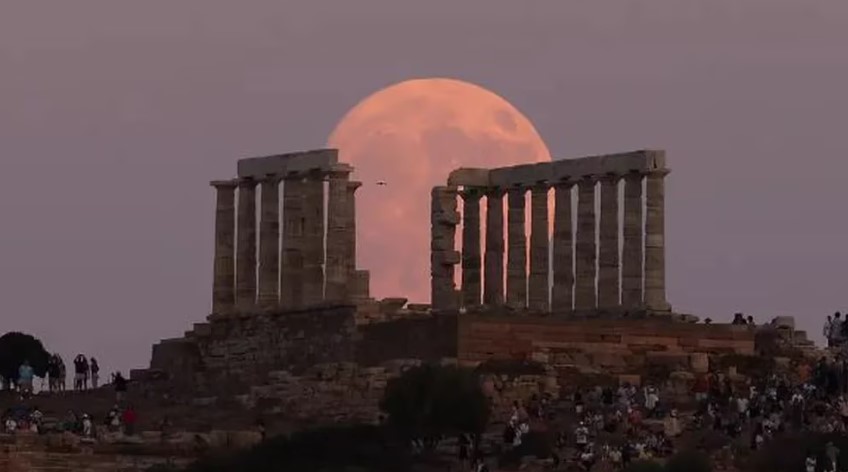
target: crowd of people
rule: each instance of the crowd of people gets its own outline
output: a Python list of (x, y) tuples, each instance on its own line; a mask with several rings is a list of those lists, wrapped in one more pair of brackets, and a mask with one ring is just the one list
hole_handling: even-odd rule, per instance
[[(554, 468), (575, 464), (588, 471), (600, 462), (608, 463), (611, 470), (623, 470), (632, 462), (638, 460), (665, 459), (675, 454), (683, 440), (707, 433), (721, 437), (729, 444), (755, 452), (767, 447), (769, 442), (785, 434), (798, 433), (848, 434), (848, 355), (832, 348), (829, 354), (816, 362), (797, 360), (783, 371), (771, 370), (764, 375), (745, 377), (712, 371), (695, 377), (691, 390), (686, 396), (651, 385), (639, 387), (629, 384), (575, 390), (558, 398), (551, 396), (535, 396), (524, 402), (515, 404), (503, 432), (501, 447), (506, 451), (519, 449), (534, 432), (542, 431), (555, 436)], [(830, 442), (823, 451), (807, 451), (804, 467), (808, 471), (848, 471), (848, 455)], [(828, 320), (829, 340), (841, 342), (842, 321), (838, 314)], [(724, 450), (732, 455), (733, 447)], [(740, 317), (747, 325), (753, 323)]]
[(96, 439), (98, 431), (121, 432), (127, 435), (134, 435), (138, 418), (136, 410), (132, 405), (120, 406), (116, 403), (102, 418), (103, 428), (99, 429), (95, 427), (95, 420), (87, 413), (83, 413), (72, 410), (68, 411), (64, 418), (47, 418), (37, 406), (20, 405), (9, 408), (4, 412), (2, 421), (3, 431), (7, 434), (15, 434), (23, 431), (38, 434), (43, 434), (61, 432), (69, 432), (85, 438)]

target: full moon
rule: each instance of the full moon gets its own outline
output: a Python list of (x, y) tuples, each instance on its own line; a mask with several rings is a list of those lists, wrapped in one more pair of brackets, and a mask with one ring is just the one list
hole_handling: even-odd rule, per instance
[(357, 266), (371, 272), (371, 295), (377, 298), (402, 296), (419, 303), (429, 301), (429, 277), (430, 191), (433, 186), (445, 184), (449, 172), (460, 167), (497, 167), (551, 160), (547, 147), (530, 121), (508, 101), (483, 87), (459, 80), (443, 78), (425, 78), (401, 82), (382, 89), (365, 98), (349, 111), (337, 125), (328, 139), (328, 146), (339, 149), (341, 161), (354, 165), (353, 178), (364, 184), (357, 192)]

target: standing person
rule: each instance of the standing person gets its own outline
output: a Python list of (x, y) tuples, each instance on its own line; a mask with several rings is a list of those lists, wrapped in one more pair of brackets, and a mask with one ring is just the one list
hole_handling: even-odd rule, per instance
[(98, 389), (99, 379), (99, 366), (97, 361), (94, 357), (90, 357), (90, 367), (89, 367), (91, 382), (91, 389)]
[(120, 403), (123, 399), (126, 393), (127, 389), (127, 382), (120, 372), (117, 372), (114, 377), (113, 382), (116, 394), (116, 400)]
[(83, 361), (84, 357), (82, 354), (78, 354), (74, 360), (74, 390), (77, 391), (82, 390), (83, 386), (83, 380), (84, 376), (83, 371)]
[(20, 393), (22, 398), (27, 398), (32, 393), (34, 372), (27, 360), (24, 360), (18, 371), (18, 382)]
[(833, 347), (838, 346), (843, 338), (843, 322), (840, 312), (835, 312), (834, 316), (832, 321), (831, 336), (833, 340), (832, 345)]
[(122, 421), (124, 425), (125, 429), (125, 434), (129, 436), (134, 435), (135, 427), (137, 420), (137, 416), (135, 411), (132, 405), (128, 405), (124, 411), (122, 415)]
[(58, 370), (59, 376), (57, 380), (58, 384), (57, 385), (58, 390), (64, 392), (66, 389), (66, 377), (67, 373), (66, 371), (66, 367), (63, 360), (58, 353), (54, 355), (58, 364)]
[(833, 347), (833, 321), (832, 316), (828, 315), (826, 319), (825, 323), (823, 327), (823, 334), (827, 342), (827, 347)]
[(83, 355), (81, 365), (82, 363), (82, 390), (88, 390), (89, 370), (89, 363), (87, 358)]

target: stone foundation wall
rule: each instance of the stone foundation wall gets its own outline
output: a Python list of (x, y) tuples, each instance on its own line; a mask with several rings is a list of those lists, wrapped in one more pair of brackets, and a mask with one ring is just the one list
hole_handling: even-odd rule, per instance
[(749, 355), (754, 353), (754, 331), (743, 326), (684, 323), (663, 319), (571, 319), (559, 317), (476, 315), (469, 315), (460, 317), (458, 356), (460, 363), (473, 364), (492, 359), (531, 359), (557, 368), (572, 367), (599, 370), (612, 374), (641, 373), (652, 366), (663, 366), (673, 370), (680, 369), (702, 371), (708, 367), (708, 354), (738, 354)]
[(298, 311), (219, 316), (211, 316), (209, 322), (198, 324), (182, 338), (163, 341), (153, 347), (151, 369), (167, 372), (172, 380), (212, 386), (219, 383), (250, 385), (262, 382), (267, 372), (283, 368), (299, 373), (319, 363), (353, 361), (355, 356), (355, 306), (337, 306)]

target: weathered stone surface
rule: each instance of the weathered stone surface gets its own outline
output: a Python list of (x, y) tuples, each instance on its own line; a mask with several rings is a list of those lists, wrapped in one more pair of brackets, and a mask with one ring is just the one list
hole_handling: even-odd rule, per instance
[(236, 180), (216, 181), (211, 183), (216, 189), (215, 240), (212, 313), (226, 313), (232, 310), (235, 304), (235, 202), (235, 196)]
[(455, 249), (456, 228), (459, 218), (457, 211), (457, 188), (438, 186), (432, 189), (431, 197), (431, 302), (434, 310), (455, 310), (459, 304), (454, 281), (455, 265), (459, 258), (459, 254)]
[(261, 181), (260, 203), (261, 201), (260, 214), (259, 257), (259, 293), (258, 297), (260, 306), (276, 306), (279, 302), (279, 273), (280, 231), (279, 216), (280, 212), (279, 201), (279, 177), (273, 176), (268, 176)]
[[(348, 257), (347, 261), (349, 265), (349, 276), (355, 277), (359, 277), (357, 283), (363, 282), (363, 275), (357, 275), (356, 254), (356, 200), (355, 196), (356, 192), (363, 183), (356, 181), (351, 181), (347, 183), (346, 216), (346, 221), (347, 229), (345, 233), (345, 239)], [(370, 285), (366, 285), (363, 292), (363, 287), (359, 286), (358, 295), (363, 293), (368, 294), (370, 291)], [(367, 275), (364, 277), (366, 284), (369, 284), (370, 276)]]
[(238, 177), (260, 179), (269, 174), (275, 174), (286, 177), (301, 173), (307, 173), (315, 171), (330, 171), (338, 162), (338, 149), (319, 149), (313, 150), (289, 153), (278, 155), (240, 159), (237, 164)]
[(547, 184), (535, 185), (531, 190), (531, 224), (530, 247), (530, 271), (528, 283), (528, 307), (533, 310), (546, 312), (550, 310), (549, 295), (550, 290), (549, 275), (549, 260), (550, 254), (548, 198), (549, 188)]
[(503, 305), (504, 301), (504, 222), (503, 196), (505, 192), (501, 189), (489, 189), (486, 194), (487, 209), (486, 220), (486, 234), (484, 268), (484, 289), (483, 298), (484, 304), (491, 306)]
[(305, 220), (304, 235), (304, 273), (303, 292), (304, 304), (313, 305), (321, 302), (324, 298), (324, 264), (325, 260), (324, 239), (324, 183), (321, 174), (315, 174), (309, 176), (304, 182), (304, 216)]
[(597, 266), (596, 224), (595, 209), (595, 194), (596, 180), (592, 177), (585, 177), (578, 182), (577, 230), (575, 247), (576, 251), (575, 273), (576, 277), (575, 288), (575, 310), (590, 310), (596, 308), (597, 302), (596, 282)]
[(480, 200), (482, 196), (482, 191), (475, 188), (467, 188), (460, 194), (463, 200), (463, 220), (461, 265), (462, 269), (462, 306), (475, 306), (481, 304), (481, 254), (480, 241), (481, 237), (480, 230)]
[(236, 271), (236, 303), (240, 310), (249, 310), (255, 307), (257, 294), (256, 277), (256, 197), (255, 193), (257, 182), (251, 179), (241, 179), (238, 184), (239, 191), (238, 196), (238, 216)]
[(556, 312), (570, 312), (573, 308), (574, 288), (574, 252), (573, 247), (574, 241), (572, 227), (572, 195), (573, 181), (558, 182), (555, 186), (555, 208), (553, 238), (553, 252), (552, 256), (553, 268), (552, 310)]
[(598, 262), (598, 307), (607, 309), (618, 307), (620, 303), (620, 288), (619, 279), (620, 275), (619, 254), (619, 224), (618, 191), (619, 177), (613, 174), (602, 177), (600, 186), (601, 190)]
[(657, 170), (649, 173), (646, 177), (646, 207), (645, 230), (645, 263), (644, 267), (645, 281), (644, 303), (648, 309), (656, 311), (670, 311), (671, 307), (666, 300), (665, 283), (665, 254), (664, 235), (665, 231), (664, 216), (664, 179), (669, 170)]
[(507, 239), (508, 248), (507, 257), (506, 300), (507, 305), (515, 309), (524, 309), (527, 305), (527, 247), (525, 223), (525, 203), (526, 188), (511, 188), (508, 192)]
[(304, 300), (304, 283), (305, 231), (304, 194), (305, 188), (303, 178), (298, 176), (283, 180), (283, 232), (281, 258), (282, 256), (280, 283), (280, 305), (286, 308), (302, 307)]
[(623, 235), (624, 239), (622, 251), (622, 304), (625, 308), (634, 309), (640, 308), (643, 303), (643, 225), (642, 173), (630, 173), (625, 176), (624, 201), (624, 220)]
[(351, 268), (352, 264), (348, 241), (355, 238), (355, 234), (351, 236), (353, 218), (349, 213), (350, 208), (347, 202), (349, 196), (348, 189), (349, 177), (353, 167), (340, 165), (328, 174), (327, 234), (326, 241), (326, 275), (325, 298), (329, 301), (342, 301), (348, 299), (348, 287), (352, 273)]

